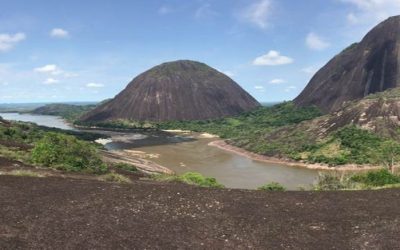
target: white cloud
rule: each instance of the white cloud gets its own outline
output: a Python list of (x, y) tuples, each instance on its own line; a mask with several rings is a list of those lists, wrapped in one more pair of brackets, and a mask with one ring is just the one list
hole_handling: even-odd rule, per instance
[(199, 7), (195, 12), (195, 18), (198, 19), (211, 18), (216, 16), (219, 14), (214, 10), (213, 10), (210, 4), (206, 3)]
[(253, 87), (255, 88), (255, 89), (259, 91), (264, 92), (265, 90), (264, 86), (259, 85), (257, 85)]
[(359, 20), (356, 15), (352, 12), (348, 14), (347, 17), (348, 22), (352, 24), (356, 24), (359, 23)]
[(382, 21), (387, 18), (394, 15), (398, 15), (400, 12), (400, 0), (340, 0), (343, 2), (352, 5), (356, 9), (347, 14), (347, 18), (348, 22), (352, 24), (376, 24), (376, 22)]
[(46, 79), (43, 83), (47, 85), (51, 85), (59, 82), (59, 80), (53, 78), (50, 78)]
[(173, 9), (171, 7), (167, 6), (163, 5), (165, 6), (161, 6), (158, 10), (158, 13), (161, 15), (165, 15), (173, 12)]
[(62, 75), (66, 78), (70, 78), (77, 77), (79, 76), (79, 74), (70, 72), (66, 72)]
[(296, 89), (297, 89), (297, 87), (292, 85), (293, 86), (289, 86), (284, 89), (285, 92), (290, 92)]
[(240, 15), (241, 19), (254, 25), (262, 29), (264, 29), (268, 27), (268, 18), (271, 11), (271, 1), (269, 0), (258, 0), (258, 1), (252, 4), (243, 10)]
[(23, 33), (17, 33), (13, 35), (11, 34), (4, 33), (0, 34), (0, 52), (5, 52), (11, 50), (17, 43), (26, 39), (26, 35)]
[(269, 83), (274, 85), (278, 85), (286, 82), (286, 80), (277, 78), (278, 79), (272, 79)]
[(323, 50), (329, 47), (330, 45), (331, 44), (327, 42), (316, 34), (312, 32), (308, 34), (306, 38), (306, 44), (310, 49), (315, 50)]
[(42, 67), (39, 67), (34, 69), (35, 72), (43, 73), (47, 73), (53, 75), (58, 75), (62, 73), (63, 71), (57, 67), (58, 66), (53, 64), (49, 64)]
[(104, 87), (104, 84), (98, 83), (90, 83), (86, 84), (86, 87), (91, 88), (100, 88)]
[(51, 30), (50, 35), (51, 37), (56, 38), (67, 38), (69, 37), (69, 33), (68, 31), (61, 28), (55, 28)]
[(254, 58), (253, 65), (257, 65), (259, 66), (263, 65), (272, 66), (279, 65), (290, 64), (294, 62), (295, 61), (291, 58), (287, 56), (280, 55), (279, 51), (271, 50), (266, 54), (261, 56), (255, 59)]

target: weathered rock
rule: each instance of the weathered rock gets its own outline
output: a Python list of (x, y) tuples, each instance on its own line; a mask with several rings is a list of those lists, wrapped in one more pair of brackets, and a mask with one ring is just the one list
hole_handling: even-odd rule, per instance
[(81, 118), (82, 121), (100, 121), (122, 119), (127, 119), (141, 121), (193, 120), (200, 120), (217, 118), (234, 115), (259, 107), (259, 103), (230, 78), (205, 64), (193, 61), (183, 60), (182, 61), (168, 62), (155, 67), (141, 74), (131, 81), (126, 88), (113, 99), (101, 105)]
[(297, 124), (293, 126), (283, 128), (272, 133), (266, 140), (271, 140), (277, 138), (281, 138), (289, 132), (303, 132), (307, 133), (307, 139), (315, 140), (322, 140), (328, 137), (331, 133), (349, 125), (353, 125), (387, 138), (391, 138), (400, 142), (400, 135), (399, 131), (400, 123), (400, 87), (395, 88), (369, 95), (359, 100), (346, 102), (340, 109), (320, 117)]
[(317, 72), (299, 96), (294, 101), (297, 105), (302, 106), (316, 105), (324, 112), (336, 111), (342, 106), (343, 102), (360, 99), (369, 94), (400, 86), (400, 16), (394, 16), (381, 23), (374, 28), (363, 38), (361, 42), (350, 46), (331, 60), (322, 68)]

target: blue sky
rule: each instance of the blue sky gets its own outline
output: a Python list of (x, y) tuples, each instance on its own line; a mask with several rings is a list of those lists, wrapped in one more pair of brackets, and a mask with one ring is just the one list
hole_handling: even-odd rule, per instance
[(318, 68), (322, 66), (331, 58), (353, 42), (359, 41), (368, 30), (389, 16), (400, 14), (400, 0), (309, 0), (305, 1), (283, 0), (162, 0), (130, 1), (92, 0), (44, 1), (0, 0), (0, 90), (0, 103), (36, 102), (96, 101), (112, 97), (120, 91), (138, 74), (160, 63), (180, 59), (189, 59), (203, 62), (227, 74), (261, 102), (270, 102), (293, 99), (301, 91)]

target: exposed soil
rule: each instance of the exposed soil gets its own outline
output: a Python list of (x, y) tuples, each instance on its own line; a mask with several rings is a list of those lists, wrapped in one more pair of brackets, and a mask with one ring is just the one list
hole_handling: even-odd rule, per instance
[(0, 170), (9, 170), (22, 169), (26, 168), (28, 169), (32, 169), (33, 167), (34, 166), (30, 166), (21, 162), (5, 158), (5, 157), (0, 156)]
[(400, 233), (400, 190), (332, 192), (272, 192), (201, 188), (175, 183), (165, 183), (142, 180), (136, 180), (131, 184), (114, 184), (94, 180), (53, 177), (38, 178), (9, 176), (0, 176), (0, 249), (95, 249), (282, 249), (400, 249), (399, 237)]
[(26, 151), (33, 148), (33, 146), (28, 144), (21, 143), (15, 142), (17, 141), (5, 140), (0, 140), (0, 145), (2, 145), (6, 147), (10, 147), (17, 148), (17, 149)]

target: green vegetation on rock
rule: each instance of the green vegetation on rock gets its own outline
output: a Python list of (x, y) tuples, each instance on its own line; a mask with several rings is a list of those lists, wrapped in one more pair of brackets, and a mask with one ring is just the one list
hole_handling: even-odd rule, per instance
[(130, 164), (124, 163), (120, 162), (122, 163), (117, 163), (112, 166), (118, 169), (120, 169), (130, 172), (137, 172), (138, 170), (136, 166)]
[(123, 175), (116, 173), (112, 172), (103, 175), (99, 177), (100, 179), (101, 180), (111, 182), (122, 183), (127, 184), (131, 183), (131, 180), (127, 177)]
[(361, 190), (366, 189), (389, 188), (400, 187), (400, 175), (391, 173), (388, 169), (379, 169), (381, 170), (368, 171), (363, 173), (353, 174), (349, 174), (327, 173), (320, 175), (317, 184), (313, 186), (315, 190), (323, 191), (342, 190)]
[(54, 168), (66, 171), (80, 171), (92, 173), (103, 173), (107, 171), (107, 166), (102, 162), (97, 153), (97, 149), (93, 144), (79, 140), (72, 136), (49, 132), (43, 138), (38, 141), (32, 151), (32, 161), (36, 164), (42, 165), (42, 166)]
[(350, 178), (352, 181), (364, 184), (364, 185), (371, 186), (375, 187), (388, 185), (393, 184), (399, 184), (400, 182), (400, 176), (394, 174), (390, 172), (386, 169), (381, 169), (383, 170), (375, 171), (370, 171), (366, 173), (360, 174), (355, 175)]
[(361, 129), (355, 126), (346, 126), (329, 135), (325, 140), (303, 148), (304, 149), (294, 153), (298, 154), (300, 159), (302, 159), (312, 163), (325, 163), (331, 165), (340, 165), (349, 163), (360, 164), (381, 165), (386, 166), (391, 170), (393, 165), (400, 160), (400, 155), (395, 153), (400, 151), (400, 144), (396, 141), (379, 136), (364, 129)]
[(298, 123), (302, 121), (312, 119), (321, 115), (320, 111), (316, 107), (298, 108), (291, 102), (286, 102), (270, 107), (260, 107), (255, 110), (243, 113), (243, 114), (233, 117), (229, 117), (215, 120), (197, 121), (176, 121), (164, 122), (156, 124), (156, 127), (160, 129), (180, 129), (201, 132), (206, 132), (218, 135), (222, 138), (227, 138), (231, 139), (240, 138), (253, 138), (259, 135), (272, 130), (275, 128)]
[(101, 160), (98, 153), (98, 147), (96, 144), (81, 140), (75, 136), (67, 134), (73, 132), (54, 129), (49, 129), (28, 123), (16, 122), (0, 122), (0, 155), (6, 158), (20, 161), (29, 164), (37, 164), (41, 166), (68, 171), (80, 171), (94, 173), (104, 173), (107, 169), (106, 165)]
[(273, 182), (266, 184), (258, 188), (258, 190), (269, 191), (284, 191), (286, 190), (285, 187), (280, 184), (276, 182)]
[(221, 188), (225, 187), (221, 184), (217, 182), (215, 178), (207, 177), (205, 177), (199, 173), (193, 172), (188, 172), (181, 175), (177, 175), (159, 174), (153, 176), (153, 179), (161, 181), (178, 182), (186, 183), (186, 184), (198, 186), (203, 187)]

